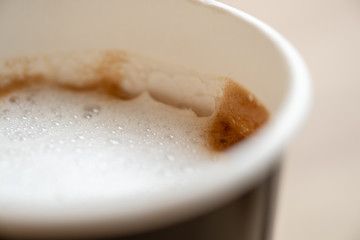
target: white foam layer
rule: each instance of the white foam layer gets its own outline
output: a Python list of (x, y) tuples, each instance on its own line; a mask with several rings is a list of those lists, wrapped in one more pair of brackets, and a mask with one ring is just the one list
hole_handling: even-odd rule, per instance
[(95, 83), (105, 79), (115, 84), (131, 98), (136, 96), (144, 92), (148, 92), (152, 97), (160, 101), (179, 107), (192, 108), (199, 116), (210, 116), (213, 112), (215, 108), (215, 99), (222, 95), (223, 78), (208, 74), (201, 74), (184, 67), (174, 65), (148, 58), (144, 56), (117, 50), (110, 50), (106, 51), (98, 50), (91, 50), (87, 51), (75, 52), (32, 57), (22, 57), (9, 59), (0, 64), (0, 88), (4, 87), (14, 81), (26, 81), (30, 78), (41, 78), (47, 81), (80, 87)]
[(58, 202), (74, 202), (101, 199), (113, 197), (127, 198), (156, 192), (180, 184), (173, 180), (182, 175), (185, 180), (187, 175), (198, 173), (204, 165), (213, 164), (218, 156), (210, 152), (205, 146), (204, 129), (209, 119), (204, 117), (197, 117), (193, 111), (176, 108), (154, 100), (146, 92), (134, 99), (125, 101), (96, 92), (77, 92), (43, 84), (35, 85), (13, 92), (0, 100), (0, 203), (30, 203), (42, 204)]

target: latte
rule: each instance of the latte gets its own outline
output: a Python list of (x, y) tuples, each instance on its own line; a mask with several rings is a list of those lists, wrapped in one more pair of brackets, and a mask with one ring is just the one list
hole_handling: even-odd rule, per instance
[(130, 198), (139, 194), (151, 194), (164, 188), (171, 187), (179, 183), (174, 180), (201, 171), (204, 166), (223, 160), (221, 152), (250, 135), (268, 120), (268, 113), (262, 104), (249, 92), (230, 79), (201, 74), (120, 51), (89, 51), (82, 53), (75, 53), (64, 55), (11, 59), (4, 63), (0, 76), (0, 202), (10, 203), (26, 201), (41, 204), (60, 201), (85, 201), (89, 199), (109, 197)]

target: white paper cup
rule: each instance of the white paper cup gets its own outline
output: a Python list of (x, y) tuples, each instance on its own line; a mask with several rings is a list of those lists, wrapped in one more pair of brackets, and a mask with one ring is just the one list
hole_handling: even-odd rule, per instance
[(121, 49), (142, 54), (159, 60), (192, 68), (200, 72), (216, 74), (230, 77), (253, 92), (267, 107), (271, 113), (271, 120), (254, 135), (230, 149), (228, 160), (206, 169), (201, 173), (189, 177), (193, 184), (143, 199), (134, 199), (130, 202), (119, 204), (117, 199), (106, 199), (87, 205), (68, 205), (51, 208), (41, 208), (5, 209), (0, 206), (0, 234), (12, 236), (22, 236), (56, 234), (64, 236), (102, 234), (109, 232), (123, 235), (161, 228), (188, 220), (219, 208), (254, 189), (268, 177), (270, 172), (280, 163), (279, 156), (288, 142), (300, 127), (308, 110), (310, 90), (309, 77), (307, 69), (299, 54), (282, 36), (262, 22), (238, 10), (214, 1), (179, 1), (157, 0), (141, 1), (125, 0), (123, 1), (6, 1), (0, 3), (0, 60), (16, 56), (28, 56), (91, 49)]

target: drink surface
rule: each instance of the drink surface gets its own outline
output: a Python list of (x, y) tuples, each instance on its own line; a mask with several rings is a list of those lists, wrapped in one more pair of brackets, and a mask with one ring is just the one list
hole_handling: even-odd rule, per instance
[[(178, 179), (185, 178), (190, 174), (196, 174), (207, 166), (225, 160), (221, 152), (250, 135), (268, 119), (268, 113), (262, 104), (249, 92), (230, 79), (203, 76), (172, 67), (155, 64), (138, 59), (121, 52), (92, 53), (94, 61), (90, 63), (79, 60), (75, 65), (68, 65), (75, 60), (68, 56), (59, 60), (44, 58), (12, 60), (4, 64), (6, 69), (0, 76), (0, 202), (11, 203), (24, 201), (38, 203), (83, 201), (105, 197), (129, 198), (154, 193), (179, 185)], [(50, 66), (51, 71), (42, 65)]]

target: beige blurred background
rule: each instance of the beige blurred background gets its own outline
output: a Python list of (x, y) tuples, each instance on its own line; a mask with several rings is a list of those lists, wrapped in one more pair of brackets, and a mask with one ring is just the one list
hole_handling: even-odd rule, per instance
[(311, 114), (305, 126), (295, 140), (290, 145), (285, 155), (286, 159), (280, 188), (279, 207), (278, 205), (274, 240), (360, 240), (360, 93), (360, 0), (286, 0), (263, 1), (257, 0), (223, 0), (221, 1), (246, 12), (266, 22), (286, 37), (301, 53), (308, 65), (312, 76), (314, 93)]

